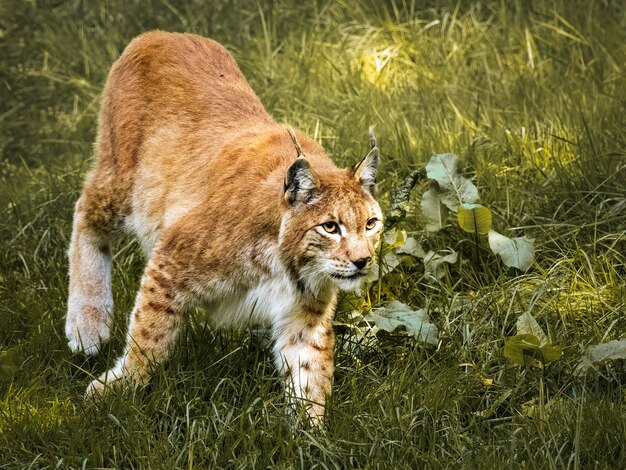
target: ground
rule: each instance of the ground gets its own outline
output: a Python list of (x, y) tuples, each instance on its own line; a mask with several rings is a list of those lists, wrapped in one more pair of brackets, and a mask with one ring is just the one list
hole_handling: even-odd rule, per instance
[[(471, 2), (424, 1), (258, 2), (149, 1), (65, 2), (7, 0), (0, 8), (0, 468), (150, 468), (357, 467), (380, 468), (626, 468), (626, 367), (622, 359), (609, 362), (581, 377), (572, 373), (588, 345), (624, 338), (626, 289), (626, 9), (622, 2), (570, 0)], [(374, 124), (381, 153), (381, 204), (388, 210), (393, 190), (411, 170), (421, 168), (434, 153), (458, 153), (463, 174), (473, 180), (500, 233), (534, 238), (537, 250), (534, 264), (525, 273), (508, 267), (482, 247), (479, 253), (453, 220), (435, 236), (426, 232), (418, 206), (426, 183), (418, 183), (400, 227), (430, 248), (459, 250), (460, 258), (436, 283), (428, 280), (420, 260), (407, 258), (362, 300), (346, 296), (338, 310), (335, 384), (326, 428), (316, 431), (292, 428), (268, 351), (250, 331), (216, 331), (204, 322), (201, 311), (193, 312), (174, 356), (145, 388), (131, 387), (97, 403), (82, 400), (86, 385), (118, 357), (144, 259), (131, 238), (116, 246), (114, 281), (116, 312), (114, 338), (99, 358), (91, 359), (69, 351), (63, 332), (67, 293), (67, 251), (73, 207), (92, 159), (100, 92), (110, 66), (133, 36), (154, 28), (201, 33), (224, 43), (231, 51), (272, 116), (304, 130), (321, 142), (337, 163), (348, 164), (368, 149), (367, 128)], [(395, 333), (383, 335), (370, 344), (359, 344), (349, 327), (350, 312), (376, 306), (385, 300), (398, 299), (416, 308), (426, 308), (442, 339), (435, 348)], [(565, 355), (544, 368), (518, 366), (503, 357), (504, 341), (515, 333), (516, 318), (528, 310)], [(454, 308), (454, 298), (464, 299), (463, 308)]]

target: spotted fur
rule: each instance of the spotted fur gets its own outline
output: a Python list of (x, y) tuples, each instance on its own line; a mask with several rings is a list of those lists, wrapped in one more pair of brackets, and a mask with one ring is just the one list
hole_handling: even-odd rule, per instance
[(69, 256), (70, 280), (66, 333), (71, 349), (94, 355), (108, 338), (112, 311), (110, 240), (128, 230), (138, 237), (148, 260), (130, 319), (125, 351), (114, 367), (89, 385), (88, 393), (100, 392), (126, 376), (145, 383), (154, 367), (169, 356), (188, 305), (204, 305), (218, 325), (257, 321), (270, 323), (275, 341), (274, 354), (288, 395), (297, 403), (305, 403), (312, 423), (321, 421), (333, 374), (333, 317), (338, 289), (356, 290), (371, 267), (382, 223), (380, 208), (374, 199), (377, 153), (349, 169), (337, 169), (316, 142), (273, 121), (247, 83), (230, 54), (216, 42), (195, 35), (151, 32), (134, 39), (113, 66), (104, 89), (96, 146), (98, 161), (87, 177), (81, 197), (76, 204)]

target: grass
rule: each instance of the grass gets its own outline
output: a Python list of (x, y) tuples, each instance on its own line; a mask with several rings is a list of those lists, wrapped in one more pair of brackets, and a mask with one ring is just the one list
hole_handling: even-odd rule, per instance
[[(342, 1), (252, 3), (240, 1), (65, 2), (8, 0), (0, 6), (0, 468), (213, 468), (297, 467), (438, 468), (626, 468), (626, 365), (617, 360), (582, 378), (571, 373), (589, 344), (623, 338), (626, 330), (626, 40), (626, 10), (621, 2), (570, 0), (480, 2)], [(91, 360), (67, 350), (63, 330), (67, 285), (67, 250), (73, 206), (92, 157), (100, 91), (110, 66), (132, 36), (153, 28), (201, 33), (221, 41), (234, 53), (250, 83), (275, 118), (302, 128), (320, 141), (339, 164), (350, 164), (367, 150), (367, 127), (374, 123), (382, 155), (382, 204), (388, 208), (391, 191), (408, 172), (424, 164), (433, 153), (456, 152), (479, 188), (482, 202), (491, 208), (498, 232), (535, 238), (538, 250), (534, 266), (525, 274), (506, 269), (495, 257), (487, 257), (481, 270), (457, 263), (438, 284), (427, 283), (421, 264), (407, 260), (385, 279), (384, 293), (417, 307), (427, 306), (443, 337), (440, 346), (432, 350), (399, 335), (387, 335), (369, 347), (358, 347), (350, 334), (338, 328), (337, 371), (326, 429), (293, 433), (267, 351), (246, 331), (213, 331), (198, 314), (191, 317), (173, 357), (146, 388), (130, 388), (101, 403), (85, 403), (81, 396), (89, 380), (112, 364), (122, 348), (126, 315), (132, 305), (144, 261), (132, 240), (118, 244), (114, 270), (116, 317), (114, 338), (100, 357)], [(503, 339), (514, 334), (516, 317), (528, 309), (566, 355), (544, 370), (522, 369), (507, 362), (502, 355)], [(419, 188), (402, 228), (424, 239), (428, 247), (466, 249), (463, 235), (452, 226), (426, 238), (419, 212)], [(345, 321), (354, 299), (345, 299), (337, 316)], [(464, 309), (454, 309), (454, 298), (465, 298)]]

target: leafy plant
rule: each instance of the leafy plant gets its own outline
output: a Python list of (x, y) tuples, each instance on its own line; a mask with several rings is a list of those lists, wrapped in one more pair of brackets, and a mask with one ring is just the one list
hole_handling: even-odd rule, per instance
[[(524, 271), (528, 270), (534, 260), (534, 246), (533, 241), (523, 237), (509, 238), (492, 229), (492, 213), (488, 208), (478, 204), (479, 192), (475, 185), (468, 179), (459, 174), (457, 156), (451, 153), (434, 155), (423, 169), (414, 170), (398, 185), (394, 191), (379, 252), (379, 262), (368, 280), (373, 281), (377, 300), (380, 305), (383, 289), (383, 277), (395, 270), (401, 264), (401, 257), (405, 255), (421, 260), (424, 266), (425, 279), (436, 282), (445, 276), (446, 266), (457, 263), (459, 256), (458, 252), (450, 248), (426, 251), (418, 240), (408, 235), (396, 226), (405, 218), (411, 203), (411, 191), (421, 179), (428, 178), (430, 182), (429, 189), (422, 195), (420, 207), (426, 222), (425, 232), (432, 233), (441, 230), (446, 224), (450, 214), (455, 212), (458, 225), (462, 230), (473, 235), (474, 241), (474, 261), (478, 264), (478, 247), (482, 245), (489, 246), (493, 252), (501, 257), (504, 264)], [(411, 314), (406, 312), (393, 321), (404, 326), (407, 331), (411, 330)], [(370, 128), (370, 139), (372, 147), (376, 147), (376, 140)], [(370, 321), (377, 324), (381, 321), (381, 317), (371, 316)]]
[(438, 327), (430, 322), (429, 316), (425, 309), (413, 309), (409, 306), (397, 300), (393, 300), (372, 309), (365, 313), (354, 311), (351, 315), (350, 322), (337, 322), (337, 324), (348, 328), (359, 343), (370, 343), (376, 339), (379, 331), (384, 331), (388, 333), (403, 334), (409, 336), (422, 343), (433, 346), (437, 346), (440, 340)]
[(526, 366), (531, 365), (537, 367), (544, 368), (547, 364), (557, 361), (562, 357), (563, 353), (560, 347), (556, 346), (551, 343), (541, 327), (530, 313), (526, 312), (519, 317), (516, 324), (517, 330), (517, 335), (506, 339), (504, 347), (504, 356), (508, 359), (520, 366)]
[[(378, 304), (380, 304), (383, 290), (383, 277), (393, 271), (400, 265), (402, 256), (407, 255), (422, 261), (426, 280), (435, 281), (442, 279), (446, 272), (446, 265), (452, 265), (458, 262), (459, 252), (449, 248), (426, 251), (417, 239), (407, 236), (405, 231), (396, 227), (405, 217), (411, 205), (410, 195), (412, 190), (421, 179), (428, 178), (430, 182), (429, 188), (422, 196), (420, 207), (426, 221), (426, 232), (437, 232), (446, 225), (450, 213), (456, 213), (457, 223), (462, 230), (474, 235), (474, 260), (478, 260), (478, 248), (481, 244), (489, 246), (493, 252), (501, 257), (506, 266), (513, 266), (524, 271), (530, 267), (534, 259), (534, 248), (533, 241), (522, 237), (511, 239), (497, 232), (492, 229), (492, 212), (487, 208), (475, 202), (479, 200), (479, 192), (475, 185), (468, 179), (459, 174), (457, 156), (451, 153), (434, 155), (424, 169), (413, 170), (397, 187), (394, 192), (379, 253), (379, 262), (368, 280), (376, 283)], [(394, 325), (401, 325), (408, 331), (412, 330), (412, 321), (419, 316), (416, 312), (408, 309), (394, 319)], [(380, 326), (384, 317), (371, 315), (369, 321)], [(370, 128), (370, 140), (372, 148), (376, 148), (376, 139)], [(391, 311), (395, 311), (395, 306), (391, 306)]]
[(514, 267), (523, 271), (528, 271), (534, 260), (534, 241), (523, 237), (509, 238), (492, 229), (492, 214), (488, 208), (476, 203), (479, 198), (478, 190), (472, 182), (458, 173), (458, 159), (456, 155), (448, 153), (444, 154), (433, 155), (426, 167), (426, 176), (432, 181), (429, 189), (423, 194), (420, 206), (426, 221), (426, 230), (430, 232), (437, 232), (445, 226), (449, 212), (456, 213), (458, 226), (464, 231), (473, 235), (475, 250), (475, 260), (478, 260), (478, 247), (486, 235), (488, 239), (488, 245), (493, 253), (500, 256), (504, 264), (508, 267)]
[(430, 322), (428, 315), (424, 309), (413, 310), (404, 303), (394, 300), (385, 306), (374, 309), (367, 315), (363, 318), (367, 321), (376, 323), (378, 328), (389, 332), (393, 332), (399, 328), (404, 328), (408, 334), (423, 342), (431, 344), (436, 346), (439, 341), (439, 335), (437, 327)]
[(615, 340), (590, 346), (586, 350), (585, 354), (583, 355), (574, 372), (577, 375), (584, 375), (589, 369), (596, 369), (597, 364), (609, 361), (621, 359), (626, 359), (626, 339), (619, 340)]

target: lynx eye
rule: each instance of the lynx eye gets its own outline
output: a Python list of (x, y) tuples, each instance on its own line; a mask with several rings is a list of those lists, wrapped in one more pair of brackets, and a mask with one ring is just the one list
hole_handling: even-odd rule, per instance
[(332, 234), (340, 232), (339, 231), (339, 227), (337, 223), (335, 222), (326, 222), (322, 224), (323, 229), (328, 233)]
[(370, 218), (366, 223), (366, 228), (367, 230), (371, 230), (375, 227), (377, 222), (378, 222), (378, 219), (374, 217), (375, 218)]

